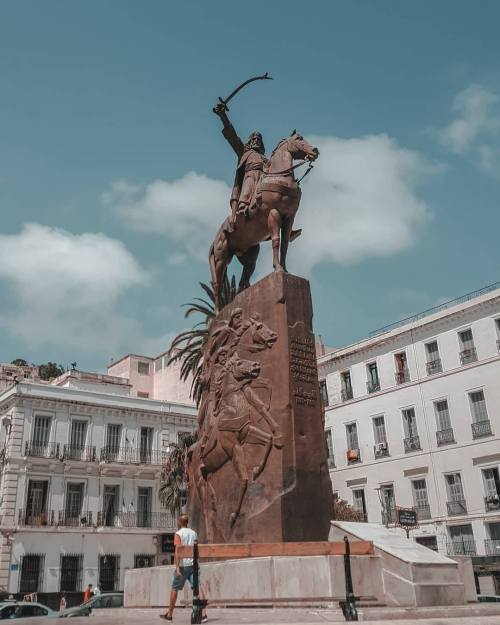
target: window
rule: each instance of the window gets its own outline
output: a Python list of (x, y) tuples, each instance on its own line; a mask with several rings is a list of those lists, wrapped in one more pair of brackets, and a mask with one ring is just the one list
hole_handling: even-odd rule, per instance
[(138, 391), (137, 393), (137, 397), (140, 398), (149, 398), (149, 392)]
[(374, 362), (367, 365), (367, 372), (368, 376), (367, 387), (368, 393), (376, 392), (380, 390), (380, 385), (377, 364), (378, 363)]
[(103, 555), (99, 557), (99, 586), (102, 592), (113, 592), (117, 590), (119, 584), (120, 564), (120, 556), (115, 554), (111, 555)]
[(109, 527), (113, 527), (119, 519), (117, 517), (119, 509), (119, 485), (104, 485), (103, 494), (103, 506), (101, 523), (105, 526)]
[(187, 438), (191, 436), (191, 432), (187, 431), (178, 431), (177, 434), (177, 443), (180, 444)]
[(396, 509), (395, 502), (394, 488), (393, 485), (385, 485), (380, 488), (380, 494), (383, 513), (383, 517), (382, 519), (385, 524), (395, 523), (396, 519), (396, 515), (395, 510)]
[(326, 380), (319, 380), (320, 396), (323, 406), (328, 406), (329, 404), (328, 392)]
[(155, 556), (150, 554), (140, 554), (134, 556), (134, 568), (148, 568), (154, 566), (154, 562)]
[(415, 537), (415, 541), (419, 544), (420, 544), (426, 547), (435, 551), (438, 551), (437, 539), (435, 535), (433, 536), (425, 536)]
[(477, 360), (477, 355), (474, 343), (472, 331), (471, 329), (467, 329), (459, 332), (458, 334), (460, 346), (460, 359), (462, 365), (468, 364)]
[(82, 590), (83, 555), (79, 554), (73, 554), (69, 555), (61, 555), (60, 572), (60, 592), (78, 592)]
[(353, 393), (351, 381), (351, 376), (350, 371), (345, 371), (341, 373), (341, 395), (342, 401), (347, 401), (353, 398)]
[(154, 428), (150, 427), (141, 427), (140, 434), (140, 463), (152, 463), (152, 449)]
[(84, 483), (68, 483), (66, 494), (66, 505), (65, 509), (66, 517), (66, 522), (70, 524), (78, 524), (81, 514), (83, 501)]
[(377, 445), (381, 444), (386, 443), (387, 439), (386, 438), (385, 422), (383, 416), (373, 417), (373, 424), (374, 436), (375, 444)]
[(20, 571), (20, 579), (19, 592), (25, 594), (40, 592), (42, 588), (44, 561), (44, 555), (38, 554), (27, 554), (22, 557)]
[(425, 479), (412, 480), (412, 486), (414, 505), (417, 510), (418, 518), (423, 520), (431, 518), (426, 483)]
[(496, 511), (500, 510), (500, 485), (499, 472), (497, 467), (489, 468), (482, 471), (485, 488), (485, 505), (487, 511)]
[(457, 515), (466, 514), (467, 510), (461, 477), (460, 473), (454, 473), (445, 475), (448, 498), (447, 506), (448, 510), (448, 514), (452, 516)]
[(41, 456), (44, 457), (48, 455), (49, 449), (49, 442), (52, 418), (49, 416), (35, 416), (31, 442), (31, 455)]
[(335, 465), (334, 459), (333, 438), (332, 429), (325, 430), (325, 436), (326, 450), (328, 466), (333, 468)]
[(358, 437), (357, 432), (357, 427), (356, 423), (346, 424), (347, 446), (349, 450), (355, 450), (359, 449)]
[(436, 341), (432, 341), (426, 344), (425, 343), (426, 357), (426, 366), (428, 375), (432, 375), (436, 373), (440, 373), (442, 370), (442, 366), (440, 357), (439, 353), (438, 342)]
[(137, 365), (138, 369), (138, 373), (142, 375), (149, 375), (150, 371), (150, 367), (148, 362), (140, 361), (139, 360)]
[(417, 423), (414, 408), (409, 408), (402, 411), (404, 434), (405, 436), (404, 441), (405, 453), (421, 449), (420, 444), (417, 427)]
[(118, 460), (120, 449), (122, 429), (122, 426), (118, 424), (108, 424), (106, 432), (105, 459), (108, 461), (114, 461)]
[(364, 489), (359, 489), (357, 490), (353, 490), (353, 506), (356, 511), (363, 515), (363, 520), (367, 521), (367, 513), (365, 495)]
[(25, 522), (28, 525), (47, 525), (47, 511), (46, 507), (47, 503), (48, 481), (44, 480), (29, 480), (28, 485)]
[(477, 438), (489, 435), (492, 433), (483, 390), (473, 392), (469, 393), (469, 400), (472, 418), (472, 428), (473, 438)]
[(496, 342), (497, 346), (497, 349), (500, 353), (500, 318), (496, 318), (498, 319), (495, 319), (495, 325), (497, 338)]
[(395, 358), (396, 372), (395, 371), (396, 384), (402, 384), (410, 381), (409, 371), (408, 369), (406, 352), (403, 352), (395, 354)]
[(448, 546), (448, 553), (451, 555), (467, 555), (469, 556), (476, 555), (476, 549), (472, 527), (469, 523), (466, 525), (451, 526), (448, 528), (450, 536), (451, 542)]
[(442, 445), (452, 443), (454, 443), (454, 435), (451, 423), (447, 399), (444, 399), (434, 402), (434, 409), (437, 427), (436, 436), (438, 445)]
[(154, 369), (155, 367), (155, 372), (161, 370), (163, 367), (163, 359), (164, 358), (160, 357), (155, 360)]
[(151, 527), (151, 521), (152, 487), (138, 487), (138, 499), (137, 522), (137, 527)]

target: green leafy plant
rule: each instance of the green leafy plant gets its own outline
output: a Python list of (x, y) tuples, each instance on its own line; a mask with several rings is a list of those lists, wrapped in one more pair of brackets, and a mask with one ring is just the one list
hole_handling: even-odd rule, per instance
[(182, 436), (177, 444), (171, 444), (165, 464), (163, 466), (159, 490), (159, 499), (163, 506), (174, 516), (180, 513), (183, 503), (186, 499), (188, 479), (187, 477), (188, 459), (189, 448), (196, 442), (196, 434), (187, 434)]

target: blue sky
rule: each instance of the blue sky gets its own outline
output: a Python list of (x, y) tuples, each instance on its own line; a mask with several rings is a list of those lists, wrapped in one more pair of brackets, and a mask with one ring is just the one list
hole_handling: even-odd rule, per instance
[[(77, 362), (80, 368), (101, 369), (109, 360), (129, 351), (157, 353), (167, 348), (170, 335), (186, 326), (180, 305), (198, 294), (198, 281), (209, 281), (205, 252), (226, 210), (235, 161), (210, 107), (246, 77), (268, 71), (276, 80), (251, 85), (234, 100), (230, 114), (240, 134), (262, 130), (268, 151), (295, 127), (321, 147), (321, 158), (303, 186), (303, 201), (296, 221), (305, 231), (290, 251), (290, 269), (311, 279), (315, 310), (315, 329), (329, 345), (345, 345), (384, 324), (500, 279), (498, 256), (500, 161), (500, 94), (499, 43), (500, 4), (492, 1), (388, 2), (384, 1), (240, 2), (99, 1), (5, 0), (0, 8), (0, 360), (23, 357), (31, 361)], [(262, 254), (258, 274), (267, 274), (270, 258)]]

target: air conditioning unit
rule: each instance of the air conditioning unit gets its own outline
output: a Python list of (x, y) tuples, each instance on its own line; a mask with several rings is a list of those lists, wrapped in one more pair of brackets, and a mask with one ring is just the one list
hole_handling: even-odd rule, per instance
[(359, 449), (350, 449), (346, 451), (347, 459), (349, 462), (356, 461), (360, 459), (360, 453)]

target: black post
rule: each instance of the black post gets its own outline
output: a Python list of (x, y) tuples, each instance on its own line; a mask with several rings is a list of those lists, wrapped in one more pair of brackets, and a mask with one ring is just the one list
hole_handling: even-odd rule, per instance
[(195, 541), (193, 548), (193, 583), (192, 587), (193, 595), (193, 604), (191, 618), (191, 624), (202, 624), (202, 612), (207, 603), (206, 600), (199, 599), (199, 556), (198, 541)]
[(356, 604), (357, 599), (354, 595), (353, 590), (351, 569), (350, 556), (350, 546), (347, 538), (345, 535), (344, 540), (345, 546), (344, 563), (346, 594), (346, 601), (340, 601), (339, 604), (343, 612), (345, 620), (349, 622), (358, 621), (358, 614)]

